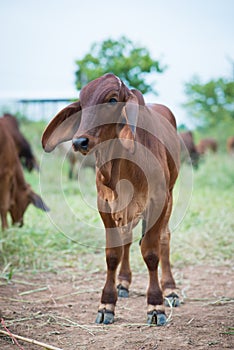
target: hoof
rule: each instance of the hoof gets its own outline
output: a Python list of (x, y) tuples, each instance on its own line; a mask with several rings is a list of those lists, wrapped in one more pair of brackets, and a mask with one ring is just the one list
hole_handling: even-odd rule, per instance
[(112, 311), (104, 310), (99, 310), (96, 318), (95, 323), (99, 324), (103, 324), (107, 325), (108, 324), (112, 324), (114, 321), (114, 313)]
[(166, 296), (164, 302), (165, 306), (172, 307), (178, 307), (180, 304), (179, 298), (177, 294), (175, 293), (171, 293), (170, 295)]
[(118, 297), (124, 298), (128, 298), (129, 296), (129, 290), (121, 285), (120, 283), (117, 287), (118, 293)]
[(148, 325), (152, 325), (154, 324), (158, 326), (162, 326), (166, 324), (167, 320), (166, 315), (163, 313), (155, 310), (149, 313), (148, 312), (147, 319), (147, 323)]

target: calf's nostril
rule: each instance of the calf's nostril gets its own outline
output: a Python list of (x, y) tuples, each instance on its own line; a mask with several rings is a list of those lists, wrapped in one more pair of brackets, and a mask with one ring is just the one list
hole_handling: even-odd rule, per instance
[(87, 150), (88, 146), (89, 140), (88, 138), (84, 138), (80, 139), (80, 147), (83, 149)]
[(80, 138), (76, 138), (72, 140), (72, 143), (73, 147), (76, 151), (80, 150), (80, 151), (84, 150), (82, 151), (87, 151), (88, 149), (89, 139), (87, 138), (82, 137)]

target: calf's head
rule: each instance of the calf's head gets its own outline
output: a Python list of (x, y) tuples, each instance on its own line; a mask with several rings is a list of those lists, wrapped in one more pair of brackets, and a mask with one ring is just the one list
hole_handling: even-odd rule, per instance
[(113, 74), (109, 73), (88, 83), (80, 92), (80, 100), (71, 104), (58, 113), (50, 123), (45, 130), (42, 137), (42, 144), (45, 151), (50, 152), (60, 143), (64, 141), (72, 140), (74, 150), (86, 154), (92, 150), (96, 146), (105, 141), (118, 138), (124, 147), (131, 151), (134, 151), (134, 140), (136, 129), (138, 114), (139, 104), (144, 104), (143, 98), (140, 92), (135, 90), (129, 90), (121, 80)]

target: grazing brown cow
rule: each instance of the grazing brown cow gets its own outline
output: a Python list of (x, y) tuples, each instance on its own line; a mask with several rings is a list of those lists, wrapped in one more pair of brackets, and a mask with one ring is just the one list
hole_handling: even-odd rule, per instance
[(230, 155), (234, 155), (234, 136), (230, 136), (227, 140), (226, 147), (227, 147), (227, 151)]
[[(192, 159), (191, 160), (191, 162), (194, 168), (197, 168), (198, 166), (199, 158), (199, 154), (196, 148), (194, 141), (193, 135), (191, 131), (185, 131), (187, 132), (183, 132), (179, 133), (180, 136), (182, 141), (181, 148), (181, 161), (184, 162), (188, 162), (189, 160), (188, 158)], [(186, 150), (185, 148), (186, 146)]]
[[(178, 174), (180, 151), (175, 119), (172, 113), (167, 107), (157, 104), (145, 105), (143, 97), (139, 91), (129, 90), (119, 78), (112, 74), (107, 74), (87, 84), (80, 92), (80, 100), (70, 105), (57, 114), (47, 127), (43, 134), (42, 141), (43, 148), (49, 153), (61, 142), (72, 139), (74, 149), (85, 155), (94, 152), (96, 157), (96, 182), (98, 198), (98, 208), (105, 227), (106, 235), (106, 253), (107, 273), (106, 282), (102, 292), (96, 323), (108, 324), (113, 322), (117, 296), (127, 297), (131, 280), (131, 271), (129, 261), (129, 251), (132, 240), (132, 230), (142, 218), (142, 228), (141, 251), (149, 273), (149, 284), (147, 292), (148, 316), (148, 323), (165, 324), (166, 320), (163, 296), (174, 306), (180, 305), (176, 289), (176, 285), (172, 275), (169, 256), (170, 234), (168, 224), (172, 208), (172, 191)], [(162, 270), (161, 287), (159, 283), (158, 267), (160, 261)], [(117, 269), (120, 264), (117, 289), (116, 280)]]
[(201, 139), (197, 146), (196, 145), (197, 150), (201, 156), (202, 155), (206, 154), (209, 151), (213, 151), (211, 152), (216, 153), (218, 148), (218, 144), (216, 140), (212, 138), (203, 138), (205, 139)]
[(9, 212), (11, 216), (13, 224), (23, 225), (23, 216), (25, 211), (30, 203), (43, 210), (48, 212), (48, 208), (42, 200), (40, 196), (35, 193), (25, 181), (21, 165), (13, 139), (6, 125), (3, 121), (3, 118), (0, 118), (0, 211), (2, 226), (2, 230), (8, 228), (7, 217), (7, 213)]
[(27, 170), (31, 172), (33, 169), (38, 170), (39, 170), (39, 166), (38, 165), (29, 143), (22, 134), (19, 128), (18, 119), (17, 121), (16, 117), (10, 114), (6, 113), (1, 119), (2, 123), (6, 125), (12, 137), (14, 142), (20, 159), (23, 165)]

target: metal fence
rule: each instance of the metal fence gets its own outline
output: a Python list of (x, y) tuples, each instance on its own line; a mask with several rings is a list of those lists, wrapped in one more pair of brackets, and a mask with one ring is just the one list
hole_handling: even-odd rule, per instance
[(13, 99), (0, 99), (0, 113), (2, 114), (4, 113), (19, 114), (27, 118), (27, 119), (36, 121), (41, 120), (49, 120), (55, 115), (63, 108), (73, 101), (75, 100), (71, 98), (54, 98), (52, 99), (19, 99), (21, 100)]

